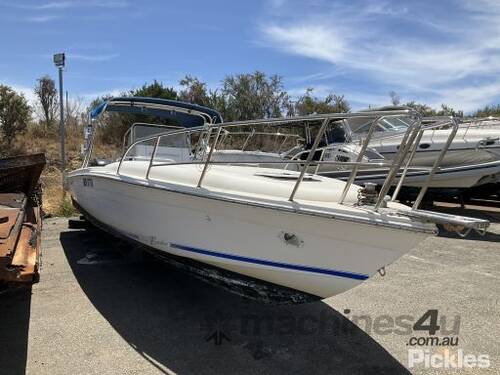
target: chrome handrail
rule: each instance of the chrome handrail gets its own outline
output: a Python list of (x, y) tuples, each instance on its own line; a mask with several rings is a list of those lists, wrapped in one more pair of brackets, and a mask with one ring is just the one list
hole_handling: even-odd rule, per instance
[(414, 141), (417, 136), (418, 132), (421, 128), (421, 124), (419, 120), (413, 124), (413, 125), (409, 127), (403, 138), (398, 151), (395, 156), (393, 160), (393, 164), (380, 190), (377, 202), (375, 204), (375, 212), (379, 209), (384, 201), (385, 197), (392, 185), (392, 183), (403, 163), (405, 158), (413, 144)]
[(152, 150), (152, 155), (150, 160), (146, 174), (146, 180), (150, 179), (149, 178), (150, 171), (153, 164), (154, 159), (156, 155), (156, 152), (158, 148), (159, 142), (160, 144), (161, 137), (158, 137), (154, 145), (153, 152)]
[(424, 131), (425, 130), (421, 129), (418, 134), (406, 163), (403, 172), (402, 172), (397, 185), (393, 193), (391, 200), (392, 202), (396, 201), (397, 197), (398, 196), (401, 189), (408, 170), (413, 159), (415, 155), (419, 145), (424, 132)]
[(324, 119), (322, 124), (316, 136), (312, 147), (306, 161), (303, 166), (302, 170), (298, 179), (288, 200), (292, 201), (297, 191), (299, 186), (303, 179), (304, 175), (312, 160), (318, 146), (329, 122), (331, 118), (326, 118)]
[[(231, 160), (212, 160), (209, 164), (219, 164), (221, 165), (226, 164), (241, 165), (246, 164), (250, 165), (265, 164), (303, 164), (304, 160), (265, 160), (253, 161)], [(321, 165), (328, 165), (351, 166), (357, 165), (364, 167), (388, 167), (392, 165), (392, 163), (380, 162), (351, 162), (329, 161), (314, 161), (314, 163), (318, 163)], [(171, 162), (159, 163), (154, 163), (151, 167), (171, 166), (189, 164), (191, 165), (196, 164), (203, 164), (207, 161), (199, 160), (194, 161)], [(414, 167), (412, 168), (418, 171), (430, 171), (432, 167)]]
[(459, 127), (459, 123), (454, 119), (452, 119), (453, 125), (452, 130), (443, 149), (441, 151), (434, 163), (426, 182), (422, 187), (412, 207), (412, 210), (416, 210), (419, 206), (422, 201), (435, 174), (439, 167), (455, 136), (457, 132)]
[[(318, 116), (313, 116), (314, 120), (322, 118), (323, 122), (315, 138), (312, 148), (306, 151), (310, 154), (306, 160), (241, 161), (242, 160), (224, 161), (211, 160), (219, 142), (221, 131), (228, 127), (256, 124), (262, 124), (288, 122), (295, 122), (296, 118), (255, 120), (220, 124), (209, 124), (195, 128), (174, 130), (144, 138), (133, 143), (128, 147), (120, 161), (116, 172), (118, 176), (124, 160), (132, 148), (140, 143), (154, 141), (154, 147), (149, 162), (146, 177), (149, 181), (151, 169), (158, 166), (188, 164), (204, 164), (196, 187), (201, 187), (210, 164), (264, 165), (268, 164), (281, 165), (296, 164), (302, 167), (289, 199), (293, 200), (313, 160), (314, 155), (318, 149), (322, 151), (320, 161), (314, 161), (317, 173), (321, 165), (353, 166), (338, 203), (343, 203), (356, 177), (359, 167), (390, 167), (388, 175), (385, 180), (374, 207), (375, 212), (380, 208), (388, 191), (406, 159), (409, 155), (392, 199), (395, 200), (403, 183), (419, 142), (426, 127), (422, 127), (421, 118), (416, 112), (404, 111), (403, 116), (411, 113), (414, 117), (414, 121), (408, 128), (398, 151), (392, 163), (376, 162), (362, 162), (365, 153), (378, 121), (387, 117), (399, 116), (402, 114), (388, 113), (379, 116), (374, 120), (366, 137), (363, 141), (361, 149), (355, 162), (323, 161), (324, 151), (330, 146), (318, 147), (327, 126), (331, 120), (352, 117), (367, 117), (367, 113), (357, 114), (337, 114)], [(188, 136), (194, 132), (200, 132), (200, 139), (207, 136), (209, 141), (211, 132), (217, 128), (217, 133), (208, 153), (206, 160), (160, 163), (155, 164), (154, 160), (162, 137), (184, 134)], [(423, 198), (431, 180), (436, 172), (458, 129), (458, 123), (453, 119), (453, 129), (444, 148), (432, 168), (419, 167), (413, 166), (413, 169), (430, 171), (428, 179), (422, 188), (413, 209), (417, 208)], [(377, 115), (382, 113), (376, 112)]]
[(211, 148), (210, 147), (209, 153), (207, 157), (207, 160), (205, 161), (203, 169), (197, 185), (198, 189), (201, 185), (209, 165), (212, 155), (218, 141), (222, 128), (223, 127), (219, 127), (215, 138)]
[[(387, 115), (381, 116), (375, 119), (371, 125), (367, 134), (366, 138), (362, 141), (362, 145), (356, 161), (358, 162), (362, 161), (369, 143), (375, 131), (375, 129), (379, 122), (384, 118), (397, 116), (391, 113), (391, 115)], [(348, 192), (356, 177), (358, 172), (358, 167), (354, 166), (341, 194), (339, 201), (340, 204), (342, 204), (346, 197)]]
[[(320, 160), (323, 160), (326, 149), (327, 148), (323, 148), (323, 150), (321, 150)], [(317, 164), (314, 174), (317, 174), (319, 172), (320, 166), (321, 165)]]
[(305, 141), (305, 139), (298, 134), (294, 134), (277, 132), (272, 133), (268, 132), (257, 132), (252, 130), (251, 132), (244, 132), (240, 131), (234, 132), (229, 132), (223, 136), (226, 137), (230, 137), (238, 135), (246, 135), (247, 137), (240, 151), (244, 151), (244, 150), (248, 144), (248, 142), (253, 136), (260, 135), (265, 135), (277, 137), (283, 137), (284, 139), (281, 144), (278, 150), (280, 150), (289, 138), (296, 138), (297, 141)]
[(250, 140), (254, 135), (255, 133), (255, 129), (251, 129), (253, 130), (248, 135), (241, 149), (241, 151), (245, 151), (244, 150)]

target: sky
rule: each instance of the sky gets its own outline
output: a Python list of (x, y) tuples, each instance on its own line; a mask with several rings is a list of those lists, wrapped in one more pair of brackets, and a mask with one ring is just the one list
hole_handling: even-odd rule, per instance
[(109, 0), (0, 0), (0, 83), (7, 84), (33, 98), (32, 88), (37, 78), (46, 74), (56, 78), (57, 73), (52, 61), (52, 54), (66, 52), (65, 86), (71, 97), (89, 101), (98, 96), (109, 93), (115, 95), (156, 79), (169, 86), (178, 87), (179, 80), (187, 74), (201, 78), (212, 89), (219, 87), (225, 75), (259, 71), (282, 76), (286, 90), (295, 98), (312, 87), (316, 96), (323, 97), (331, 93), (344, 95), (354, 109), (390, 104), (389, 92), (396, 91), (404, 102), (414, 100), (438, 107), (442, 103), (469, 112), (486, 105), (500, 103), (500, 0), (403, 0), (399, 1), (339, 0), (314, 0), (304, 1), (282, 0), (225, 1)]

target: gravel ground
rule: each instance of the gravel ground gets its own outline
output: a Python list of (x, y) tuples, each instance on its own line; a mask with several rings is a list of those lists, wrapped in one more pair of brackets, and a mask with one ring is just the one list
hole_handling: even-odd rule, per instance
[[(493, 224), (487, 236), (462, 239), (443, 237), (430, 238), (410, 253), (388, 267), (385, 277), (377, 275), (360, 286), (338, 296), (318, 302), (299, 306), (272, 306), (246, 300), (184, 274), (158, 261), (141, 259), (139, 252), (117, 245), (115, 240), (94, 229), (68, 229), (67, 219), (48, 219), (45, 223), (43, 238), (43, 263), (40, 282), (28, 290), (0, 296), (0, 374), (7, 374), (182, 374), (330, 374), (413, 373), (417, 374), (466, 373), (500, 373), (500, 224)], [(436, 336), (457, 339), (457, 346), (409, 346), (412, 337), (429, 337), (428, 332), (411, 330), (413, 325), (427, 310), (435, 310), (440, 328)], [(433, 355), (436, 364), (441, 356), (452, 356), (449, 366), (455, 364), (455, 353), (474, 356), (487, 355), (490, 363), (488, 368), (426, 368), (423, 362), (409, 368), (409, 356), (416, 361)]]

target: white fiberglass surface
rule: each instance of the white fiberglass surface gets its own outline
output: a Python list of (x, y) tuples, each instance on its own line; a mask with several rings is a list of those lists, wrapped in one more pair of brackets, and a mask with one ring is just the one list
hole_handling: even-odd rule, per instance
[[(296, 182), (296, 178), (289, 178), (290, 174), (300, 175), (296, 172), (245, 166), (211, 165), (208, 169), (199, 192), (208, 195), (217, 194), (269, 202), (277, 202), (291, 206), (298, 204), (304, 207), (320, 211), (328, 211), (333, 210), (344, 213), (371, 217), (381, 219), (380, 214), (372, 212), (370, 207), (356, 206), (360, 186), (353, 184), (350, 188), (342, 205), (337, 203), (345, 186), (345, 181), (314, 175), (306, 174), (306, 178), (302, 182), (297, 192), (293, 203), (288, 200)], [(150, 172), (149, 184), (159, 184), (175, 185), (179, 188), (196, 188), (202, 169), (202, 165), (192, 164), (182, 164), (153, 167)], [(145, 181), (145, 175), (148, 163), (144, 161), (124, 161), (120, 169), (120, 176), (125, 176)], [(119, 163), (115, 163), (102, 167), (93, 167), (88, 171), (94, 174), (115, 175)], [(409, 207), (399, 203), (389, 202), (388, 206), (389, 210), (409, 210)], [(410, 220), (405, 217), (386, 218), (382, 220), (402, 222), (409, 224)], [(285, 174), (282, 179), (279, 175), (279, 171)]]
[[(227, 165), (211, 165), (208, 169), (202, 184), (203, 188), (212, 190), (259, 195), (267, 197), (288, 198), (291, 193), (300, 173), (292, 171), (247, 166)], [(337, 201), (345, 185), (345, 182), (315, 175), (313, 180), (308, 173), (301, 184), (297, 193), (297, 199), (321, 202), (330, 202)], [(200, 177), (203, 165), (191, 164), (157, 166), (150, 169), (149, 180), (187, 186), (196, 186)], [(133, 160), (135, 161), (123, 161), (120, 170), (120, 175), (144, 179), (149, 163), (145, 161)], [(357, 194), (360, 187), (353, 184), (346, 198), (346, 202), (357, 202)], [(103, 167), (92, 168), (97, 172), (116, 173), (118, 163), (113, 163)]]

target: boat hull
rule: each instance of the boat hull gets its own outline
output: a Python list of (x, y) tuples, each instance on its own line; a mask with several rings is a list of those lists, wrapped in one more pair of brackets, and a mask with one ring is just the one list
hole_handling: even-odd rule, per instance
[[(500, 161), (481, 163), (481, 164), (442, 168), (437, 171), (428, 185), (430, 188), (445, 189), (449, 188), (458, 189), (466, 189), (498, 181), (500, 177)], [(360, 169), (355, 180), (356, 184), (362, 185), (368, 182), (374, 183), (378, 185), (382, 185), (388, 173), (388, 169), (368, 170), (364, 169)], [(410, 168), (405, 177), (403, 185), (413, 187), (421, 187), (427, 184), (429, 175), (429, 171), (414, 169)], [(346, 181), (350, 175), (350, 171), (334, 170), (320, 173), (322, 175), (327, 177), (340, 179)], [(401, 173), (394, 179), (393, 185), (398, 184)]]
[[(442, 168), (477, 164), (498, 161), (500, 157), (500, 143), (498, 130), (492, 129), (470, 129), (460, 128), (454, 138), (440, 165)], [(441, 130), (426, 130), (420, 141), (419, 146), (412, 160), (411, 166), (432, 166), (446, 143), (451, 132), (451, 128)], [(391, 160), (397, 153), (403, 137), (401, 133), (400, 135), (381, 139), (375, 139), (370, 142), (370, 147), (374, 148), (387, 159)]]
[(161, 188), (118, 176), (107, 177), (80, 172), (69, 175), (68, 182), (73, 199), (92, 217), (126, 237), (162, 252), (190, 259), (226, 270), (324, 298), (338, 294), (358, 285), (380, 269), (396, 260), (431, 234), (428, 233), (353, 222), (221, 200), (209, 196), (198, 196)]

